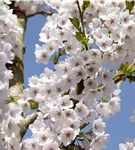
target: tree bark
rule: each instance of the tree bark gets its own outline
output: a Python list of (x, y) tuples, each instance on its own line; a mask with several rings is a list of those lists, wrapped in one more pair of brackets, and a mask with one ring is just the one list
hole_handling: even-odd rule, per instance
[[(10, 80), (9, 85), (9, 97), (8, 102), (13, 102), (11, 101), (16, 102), (18, 100), (19, 96), (19, 94), (23, 91), (24, 85), (24, 68), (23, 59), (25, 51), (24, 39), (24, 35), (26, 28), (27, 22), (27, 18), (24, 13), (19, 12), (15, 12), (16, 15), (18, 19), (18, 26), (22, 28), (23, 32), (23, 34), (19, 37), (18, 37), (21, 43), (22, 47), (21, 53), (19, 57), (17, 56), (16, 55), (14, 61), (13, 59), (13, 64), (8, 64), (6, 65), (8, 69), (12, 70), (14, 77), (13, 75), (13, 79)], [(16, 90), (17, 92), (14, 91)]]

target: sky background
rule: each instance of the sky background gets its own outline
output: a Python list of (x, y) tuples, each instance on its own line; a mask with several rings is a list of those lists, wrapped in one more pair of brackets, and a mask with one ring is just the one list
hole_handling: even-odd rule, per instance
[[(107, 127), (106, 129), (106, 133), (111, 134), (110, 139), (105, 150), (116, 150), (120, 149), (118, 147), (119, 143), (124, 143), (126, 138), (128, 137), (132, 139), (135, 138), (135, 123), (131, 123), (129, 120), (129, 118), (133, 113), (134, 108), (135, 110), (135, 83), (130, 84), (128, 81), (126, 81), (121, 85), (121, 89), (122, 91), (120, 95), (121, 99), (121, 111), (114, 116), (113, 116), (109, 119), (106, 122)], [(24, 58), (24, 68), (25, 66), (24, 72), (25, 84), (24, 82), (25, 87), (28, 87), (28, 78), (36, 74), (38, 77), (43, 71), (44, 73), (44, 69), (46, 66), (42, 64), (37, 64), (34, 52), (35, 50), (35, 44), (39, 44), (42, 45), (42, 43), (38, 41), (39, 39), (39, 34), (46, 20), (46, 19), (44, 16), (38, 15), (34, 17), (33, 17), (28, 20), (27, 27), (25, 35), (25, 39), (26, 51)], [(48, 66), (47, 64), (47, 67), (52, 69), (53, 67), (53, 65), (50, 61)], [(26, 138), (30, 136), (30, 132), (28, 131), (25, 137)]]

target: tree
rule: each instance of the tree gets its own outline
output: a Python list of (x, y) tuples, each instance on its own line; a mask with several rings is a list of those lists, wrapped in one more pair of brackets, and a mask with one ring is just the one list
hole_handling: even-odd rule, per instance
[[(134, 1), (125, 1), (117, 2), (113, 1), (95, 0), (86, 1), (80, 0), (74, 0), (69, 2), (57, 1), (49, 1), (45, 0), (41, 1), (16, 1), (2, 0), (0, 3), (0, 32), (0, 84), (1, 116), (0, 124), (1, 128), (1, 140), (0, 149), (17, 150), (61, 150), (99, 150), (104, 148), (109, 138), (109, 134), (105, 134), (106, 125), (104, 121), (109, 117), (120, 111), (120, 104), (119, 89), (121, 82), (127, 79), (131, 82), (135, 82), (135, 64), (134, 59), (135, 55), (134, 48), (135, 16), (134, 18), (135, 10)], [(27, 20), (38, 14), (47, 17), (47, 21), (41, 31), (40, 36), (40, 41), (44, 43), (42, 46), (36, 45), (35, 52), (37, 63), (47, 64), (50, 59), (54, 64), (54, 70), (46, 68), (39, 78), (36, 76), (29, 77), (29, 88), (24, 89), (23, 57), (25, 53), (24, 36), (27, 24)], [(131, 149), (135, 149), (134, 140), (119, 145), (120, 150)], [(32, 137), (28, 139), (22, 140), (28, 128), (32, 131)], [(134, 122), (134, 114), (130, 119)], [(66, 58), (63, 62), (61, 59), (62, 57)]]

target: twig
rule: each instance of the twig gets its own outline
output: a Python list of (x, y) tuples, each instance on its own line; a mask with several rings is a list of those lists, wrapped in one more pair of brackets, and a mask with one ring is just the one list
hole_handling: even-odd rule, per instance
[(33, 14), (27, 15), (27, 18), (30, 18), (34, 16), (39, 14), (45, 16), (45, 17), (50, 16), (52, 16), (53, 12), (49, 12), (42, 11), (38, 12), (37, 12)]
[(78, 0), (76, 2), (78, 7), (81, 20), (81, 22), (83, 33), (85, 36), (85, 32), (83, 19), (83, 14), (81, 10), (80, 5), (78, 1)]
[[(134, 72), (135, 71), (134, 67), (131, 73), (119, 72), (117, 72), (119, 73), (115, 75), (113, 79), (115, 84), (116, 83), (117, 83), (121, 81), (127, 79), (125, 78), (131, 79), (129, 78), (133, 79), (134, 77), (133, 75), (132, 77), (132, 72)], [(130, 68), (135, 66), (135, 59), (134, 62), (128, 67)]]

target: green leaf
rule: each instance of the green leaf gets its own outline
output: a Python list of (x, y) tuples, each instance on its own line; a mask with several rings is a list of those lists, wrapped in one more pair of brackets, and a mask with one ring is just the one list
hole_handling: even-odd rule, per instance
[(118, 70), (124, 73), (129, 74), (133, 72), (134, 71), (134, 67), (129, 66), (132, 65), (128, 62), (125, 63), (127, 64), (121, 64)]
[(10, 97), (6, 99), (6, 104), (12, 103), (16, 103), (16, 99), (14, 97)]
[(105, 85), (103, 83), (99, 83), (98, 86), (99, 87), (103, 87)]
[(130, 75), (130, 76), (127, 77), (130, 83), (135, 82), (135, 76)]
[(121, 71), (126, 72), (126, 71), (130, 65), (129, 61), (128, 63), (127, 61), (126, 63), (122, 69)]
[(89, 123), (84, 123), (80, 128), (80, 130), (84, 129), (88, 124)]
[(79, 137), (84, 137), (84, 133), (82, 132), (80, 132), (79, 135)]
[(74, 17), (75, 18), (69, 18), (69, 19), (74, 26), (75, 26), (77, 30), (81, 32), (80, 22), (79, 22), (78, 18)]
[(32, 99), (28, 101), (30, 104), (31, 109), (37, 109), (38, 107), (38, 105), (39, 103)]
[(105, 97), (101, 97), (101, 100), (105, 102), (109, 102), (110, 101), (106, 98)]
[(110, 69), (110, 72), (114, 72), (114, 69)]
[(54, 64), (57, 64), (58, 60), (58, 58), (56, 54), (55, 57), (54, 55), (52, 59), (51, 59)]
[(70, 90), (67, 91), (62, 94), (62, 97), (69, 94)]
[(89, 39), (85, 37), (85, 35), (79, 32), (78, 33), (77, 31), (75, 36), (77, 40), (81, 42), (84, 46), (87, 46), (88, 40)]
[(123, 70), (124, 66), (123, 62), (119, 67), (118, 69), (119, 71)]
[(64, 50), (61, 50), (60, 52), (60, 56), (62, 56), (66, 54), (65, 48)]
[(135, 74), (135, 67), (132, 71), (132, 74)]
[(133, 1), (129, 2), (131, 1), (126, 1), (126, 8), (129, 10), (130, 14), (135, 4), (135, 2)]
[(128, 74), (131, 74), (132, 72), (132, 67), (129, 66), (126, 70), (127, 75)]
[(90, 7), (90, 1), (83, 1), (82, 9), (82, 13), (84, 13), (86, 9), (86, 8)]

